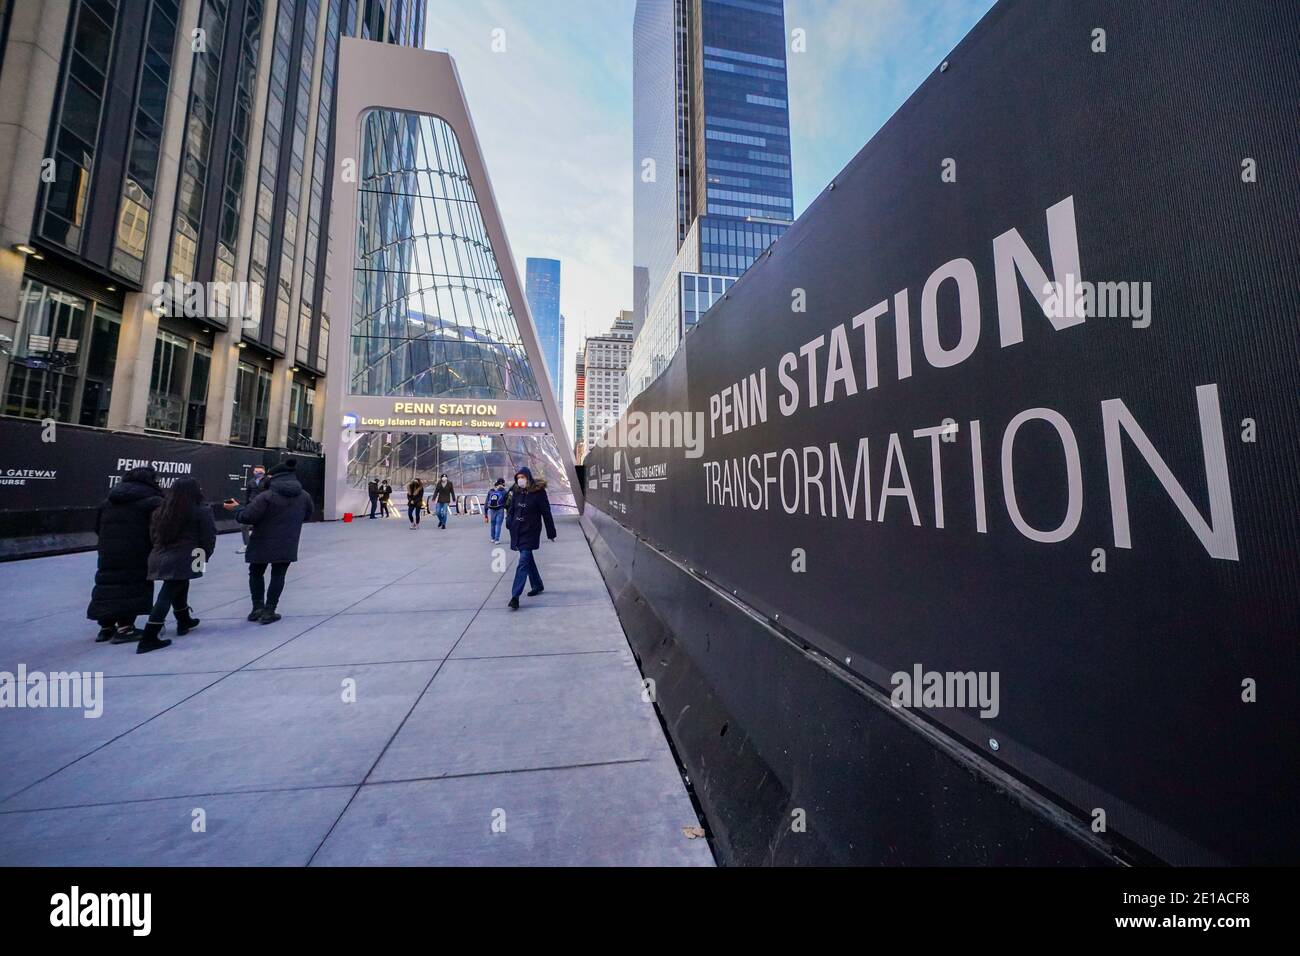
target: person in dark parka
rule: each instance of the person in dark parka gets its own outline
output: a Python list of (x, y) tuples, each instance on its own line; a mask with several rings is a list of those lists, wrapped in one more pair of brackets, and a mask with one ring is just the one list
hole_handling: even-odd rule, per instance
[(406, 486), (408, 505), (408, 518), (410, 530), (418, 530), (420, 523), (421, 512), (424, 506), (424, 486), (420, 478), (414, 477)]
[[(247, 619), (266, 625), (282, 619), (275, 609), (283, 591), (288, 566), (297, 559), (302, 525), (313, 514), (313, 503), (310, 495), (303, 488), (296, 475), (296, 459), (289, 459), (271, 469), (263, 491), (248, 505), (241, 506), (232, 501), (225, 504), (239, 523), (253, 526), (247, 554), (252, 610)], [(269, 590), (264, 580), (268, 564), (272, 570)]]
[(136, 653), (146, 653), (170, 645), (171, 641), (160, 637), (169, 607), (173, 610), (177, 625), (177, 634), (182, 636), (200, 625), (188, 604), (190, 580), (200, 578), (215, 549), (216, 527), (210, 505), (204, 502), (199, 482), (192, 478), (179, 478), (168, 490), (161, 505), (153, 513), (151, 519), (152, 548), (148, 560), (148, 579), (162, 582)]
[(529, 468), (521, 467), (515, 474), (516, 486), (510, 499), (506, 522), (511, 541), (511, 549), (519, 552), (511, 599), (507, 605), (513, 610), (519, 608), (519, 598), (526, 580), (533, 584), (528, 596), (540, 595), (545, 589), (533, 554), (540, 546), (541, 531), (544, 525), (549, 541), (555, 541), (556, 533), (544, 479), (535, 480)]
[(380, 494), (380, 486), (378, 481), (372, 477), (368, 483), (368, 495), (370, 508), (368, 517), (374, 520), (377, 516)]
[(155, 468), (145, 466), (133, 469), (112, 489), (97, 513), (98, 556), (97, 569), (87, 616), (100, 624), (97, 642), (110, 641), (119, 644), (138, 640), (143, 633), (135, 627), (135, 618), (141, 614), (148, 614), (153, 604), (153, 586), (148, 577), (148, 560), (151, 549), (150, 520), (155, 509), (163, 502), (163, 491), (158, 487)]
[[(244, 504), (249, 503), (262, 490), (262, 484), (266, 477), (266, 468), (260, 465), (256, 465), (252, 468), (250, 476), (244, 487)], [(247, 550), (250, 534), (250, 528), (241, 525), (242, 547), (236, 551), (242, 554)]]

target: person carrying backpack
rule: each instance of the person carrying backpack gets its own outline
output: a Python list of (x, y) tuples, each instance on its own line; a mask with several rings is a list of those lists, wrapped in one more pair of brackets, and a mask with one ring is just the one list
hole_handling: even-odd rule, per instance
[(500, 543), (502, 526), (506, 515), (506, 503), (507, 495), (504, 478), (498, 478), (493, 487), (487, 494), (485, 502), (485, 521), (490, 522), (490, 539), (492, 543)]

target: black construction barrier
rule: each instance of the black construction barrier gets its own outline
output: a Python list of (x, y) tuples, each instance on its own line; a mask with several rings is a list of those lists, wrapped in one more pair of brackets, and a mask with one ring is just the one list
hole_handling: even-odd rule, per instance
[[(1300, 4), (1270, 2), (1003, 2), (992, 10), (775, 245), (690, 332), (671, 365), (587, 457), (588, 532), (607, 544), (624, 533), (674, 567), (621, 606), (650, 678), (661, 660), (678, 660), (663, 715), (706, 808), (746, 805), (734, 795), (771, 772), (782, 799), (758, 813), (762, 838), (722, 848), (723, 858), (754, 860), (792, 838), (788, 794), (833, 793), (814, 852), (785, 858), (941, 864), (976, 831), (1002, 838), (1006, 821), (984, 827), (928, 789), (948, 776), (916, 775), (912, 756), (838, 698), (844, 686), (928, 729), (992, 790), (1019, 780), (1044, 827), (1070, 833), (1100, 859), (1152, 859), (1176, 864), (1295, 863), (1300, 857), (1300, 749), (1294, 729), (1300, 683), (1300, 173), (1300, 57)], [(751, 657), (724, 666), (701, 628), (722, 598), (752, 620)], [(891, 813), (854, 817), (882, 787), (921, 811), (929, 835), (908, 834), (906, 853), (889, 853)], [(693, 707), (744, 717), (723, 730), (753, 744), (751, 769), (722, 759), (719, 741), (694, 736)], [(1025, 862), (1066, 862), (1053, 839), (1022, 849)], [(763, 650), (759, 632), (809, 651), (805, 659)], [(802, 760), (781, 750), (819, 745), (840, 758)], [(858, 834), (860, 853), (843, 851), (842, 834)], [(737, 809), (721, 828), (743, 826)]]
[[(112, 486), (134, 467), (153, 464), (164, 489), (180, 476), (198, 478), (207, 500), (217, 503), (230, 496), (242, 501), (244, 485), (253, 465), (271, 467), (284, 458), (296, 458), (298, 477), (314, 499), (318, 519), (323, 510), (323, 460), (318, 456), (216, 444), (57, 423), (48, 425), (36, 420), (0, 417), (0, 560), (66, 552), (95, 547), (95, 513)], [(239, 526), (217, 508), (218, 530), (233, 531)]]

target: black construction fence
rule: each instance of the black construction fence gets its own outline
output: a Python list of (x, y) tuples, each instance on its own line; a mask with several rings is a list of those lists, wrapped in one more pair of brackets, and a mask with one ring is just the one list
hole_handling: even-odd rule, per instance
[[(295, 458), (298, 476), (315, 501), (317, 519), (323, 510), (324, 466), (321, 456), (280, 450), (257, 449), (10, 417), (0, 417), (0, 560), (40, 556), (88, 549), (96, 546), (95, 513), (113, 485), (135, 466), (153, 465), (164, 488), (180, 477), (197, 478), (207, 500), (217, 504), (229, 496), (243, 501), (243, 489), (253, 466), (271, 467), (288, 458)], [(219, 532), (236, 531), (237, 524), (215, 508)]]
[(671, 365), (586, 459), (587, 531), (724, 860), (744, 862), (1293, 864), (1300, 859), (1300, 640), (1300, 122), (1300, 4), (1269, 0), (1003, 1), (995, 6), (794, 224), (687, 336)]

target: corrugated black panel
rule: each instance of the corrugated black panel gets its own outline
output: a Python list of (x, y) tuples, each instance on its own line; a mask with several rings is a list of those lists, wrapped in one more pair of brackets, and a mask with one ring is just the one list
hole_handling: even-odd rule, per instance
[[(588, 458), (587, 498), (603, 512), (813, 649), (851, 680), (889, 695), (896, 674), (924, 671), (999, 674), (1000, 707), (994, 716), (948, 706), (922, 712), (954, 744), (1030, 783), (1083, 824), (1104, 810), (1108, 839), (1123, 839), (1172, 864), (1293, 863), (1300, 855), (1300, 754), (1293, 727), (1300, 698), (1300, 378), (1300, 123), (1300, 5), (1262, 0), (1051, 3), (1005, 0), (990, 12), (788, 231), (691, 333), (667, 373), (633, 403), (633, 412), (692, 412), (706, 416), (703, 455), (689, 458), (682, 448), (593, 449)], [(994, 243), (1012, 230), (1050, 277), (1077, 239), (1078, 279), (1150, 285), (1147, 316), (1098, 316), (1055, 329), (1019, 273), (999, 296)], [(842, 711), (784, 697), (823, 691), (754, 677), (731, 694), (751, 709), (741, 726), (794, 708), (871, 751)], [(735, 384), (766, 374), (765, 419), (708, 433), (709, 416)], [(860, 439), (866, 438), (869, 485), (848, 517), (848, 494), (833, 489), (829, 462), (837, 451), (851, 483)], [(910, 373), (900, 371), (899, 292), (907, 295)], [(854, 319), (883, 303), (874, 351)], [(913, 435), (948, 420), (959, 426), (951, 444)], [(1034, 529), (1068, 528), (1058, 541), (1035, 540), (1017, 522)], [(826, 384), (834, 367), (853, 369), (854, 387)], [(1049, 209), (1074, 215), (1049, 241)], [(1119, 421), (1120, 404), (1162, 463)], [(1022, 315), (1023, 337), (1007, 335), (1013, 303)], [(1064, 449), (1077, 447), (1075, 491)], [(928, 285), (933, 336), (923, 336)], [(1069, 442), (1044, 417), (1058, 415)], [(972, 322), (964, 340), (961, 305)]]

